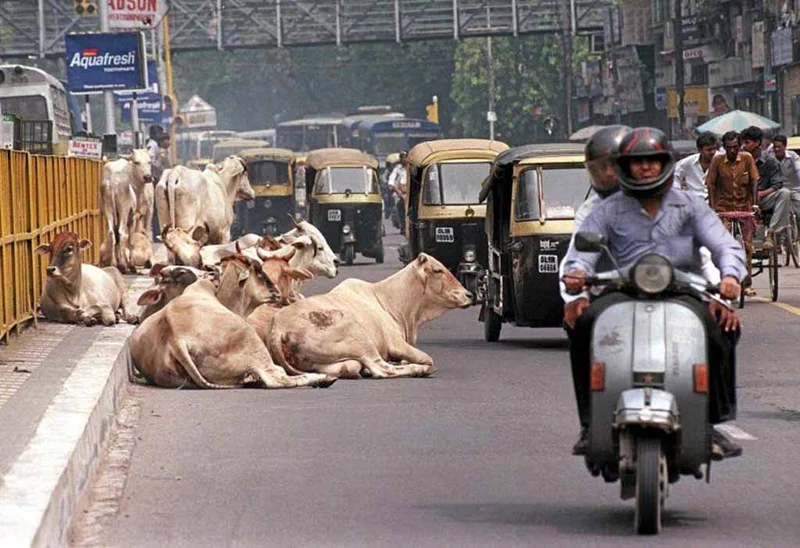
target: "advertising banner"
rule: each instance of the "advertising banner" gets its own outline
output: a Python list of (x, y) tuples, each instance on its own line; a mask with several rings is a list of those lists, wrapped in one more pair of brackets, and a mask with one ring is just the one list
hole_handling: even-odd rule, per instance
[(144, 36), (138, 31), (128, 33), (101, 33), (69, 34), (65, 35), (67, 76), (69, 91), (81, 94), (96, 93), (108, 90), (139, 90), (147, 88)]
[[(708, 88), (704, 86), (693, 86), (684, 88), (684, 114), (688, 117), (693, 117), (704, 116), (709, 112), (708, 97)], [(667, 107), (667, 112), (668, 118), (674, 119), (678, 119), (678, 95), (676, 89), (666, 89)]]
[(764, 39), (765, 25), (764, 21), (757, 21), (753, 23), (752, 30), (752, 68), (760, 68), (765, 66), (765, 43)]
[(772, 62), (773, 66), (779, 66), (792, 63), (793, 59), (792, 36), (792, 28), (782, 28), (773, 32), (771, 36), (772, 54)]
[[(143, 92), (137, 94), (137, 108), (140, 122), (162, 123), (163, 114), (161, 94), (159, 92), (159, 88), (156, 65), (155, 61), (147, 61), (149, 87)], [(123, 122), (130, 122), (133, 97), (133, 92), (115, 92), (117, 102), (121, 104)]]
[(113, 29), (139, 29), (152, 28), (159, 24), (167, 9), (166, 0), (103, 0), (108, 2), (109, 23), (109, 27)]

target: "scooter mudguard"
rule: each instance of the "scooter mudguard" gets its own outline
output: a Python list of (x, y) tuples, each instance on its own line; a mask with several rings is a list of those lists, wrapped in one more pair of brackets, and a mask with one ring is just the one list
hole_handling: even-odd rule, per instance
[(590, 441), (589, 460), (598, 465), (617, 464), (616, 439), (614, 425), (618, 405), (624, 392), (636, 388), (651, 387), (669, 393), (680, 411), (675, 463), (682, 470), (694, 470), (709, 460), (711, 427), (708, 422), (708, 391), (695, 391), (695, 366), (708, 364), (707, 336), (704, 321), (692, 308), (680, 301), (632, 300), (608, 306), (596, 320), (593, 327), (591, 347), (591, 364), (603, 364), (604, 377), (601, 391), (597, 385), (590, 395)]
[(680, 427), (680, 417), (676, 400), (672, 394), (663, 390), (648, 387), (625, 390), (620, 394), (614, 417), (614, 428), (619, 429), (634, 426), (651, 429), (661, 430), (669, 434), (676, 432)]

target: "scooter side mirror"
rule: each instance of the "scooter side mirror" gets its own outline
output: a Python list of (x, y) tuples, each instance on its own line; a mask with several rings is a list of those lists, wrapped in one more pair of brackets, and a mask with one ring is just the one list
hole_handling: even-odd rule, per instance
[(575, 235), (575, 250), (582, 252), (588, 252), (595, 253), (603, 251), (607, 245), (607, 241), (605, 237), (599, 233), (585, 232), (577, 232)]

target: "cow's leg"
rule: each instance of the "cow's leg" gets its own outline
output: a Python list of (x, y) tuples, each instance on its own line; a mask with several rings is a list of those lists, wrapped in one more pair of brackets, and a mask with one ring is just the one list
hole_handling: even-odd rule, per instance
[(301, 375), (289, 376), (282, 368), (275, 365), (270, 365), (266, 367), (258, 367), (254, 368), (253, 373), (257, 375), (268, 389), (303, 387), (307, 386), (325, 388), (333, 384), (337, 378), (328, 375), (317, 373), (306, 373)]
[(389, 347), (388, 351), (390, 359), (398, 361), (406, 361), (404, 362), (433, 365), (433, 359), (424, 352), (409, 344), (403, 340), (393, 340), (389, 342)]
[[(104, 196), (102, 200), (102, 204), (103, 216), (105, 217), (107, 225), (107, 230), (106, 239), (111, 247), (110, 252), (110, 262), (109, 266), (116, 267), (117, 265), (117, 242), (114, 228), (116, 212), (114, 211), (113, 204)], [(107, 196), (109, 193), (103, 193)]]
[(131, 224), (127, 221), (129, 218), (132, 211), (128, 210), (125, 214), (120, 216), (122, 220), (119, 227), (119, 246), (121, 254), (120, 269), (123, 273), (137, 273), (132, 261), (130, 243), (130, 230)]
[(114, 326), (117, 322), (117, 317), (115, 311), (109, 306), (103, 306), (100, 311), (100, 321), (106, 326)]
[(361, 378), (360, 373), (363, 367), (359, 361), (355, 360), (347, 360), (345, 361), (323, 365), (313, 366), (314, 370), (332, 377), (348, 379), (357, 379)]
[(397, 365), (393, 365), (387, 362), (380, 357), (376, 351), (369, 356), (364, 356), (358, 359), (358, 360), (368, 372), (373, 379), (380, 379), (406, 377), (421, 377), (430, 375), (435, 371), (435, 367), (431, 364), (412, 363)]

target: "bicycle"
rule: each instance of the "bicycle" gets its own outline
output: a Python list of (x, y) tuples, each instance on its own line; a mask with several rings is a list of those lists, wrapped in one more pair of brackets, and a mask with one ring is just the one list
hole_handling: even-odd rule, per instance
[(789, 216), (790, 220), (789, 227), (784, 232), (782, 240), (782, 247), (786, 254), (785, 261), (785, 266), (789, 266), (790, 262), (794, 264), (795, 268), (800, 268), (800, 261), (798, 261), (798, 255), (800, 252), (800, 244), (798, 241), (798, 227), (797, 216), (794, 211), (791, 211)]

